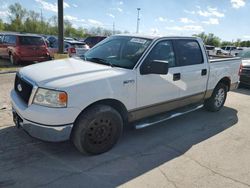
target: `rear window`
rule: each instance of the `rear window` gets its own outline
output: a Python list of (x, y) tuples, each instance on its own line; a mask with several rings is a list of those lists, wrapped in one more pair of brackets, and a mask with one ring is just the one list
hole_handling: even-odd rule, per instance
[(20, 44), (23, 45), (45, 45), (44, 41), (42, 37), (38, 37), (24, 36), (20, 36), (19, 39)]

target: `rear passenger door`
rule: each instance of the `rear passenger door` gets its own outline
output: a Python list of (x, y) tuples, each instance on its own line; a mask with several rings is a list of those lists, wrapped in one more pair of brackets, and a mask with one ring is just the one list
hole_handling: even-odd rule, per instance
[(206, 87), (208, 78), (208, 65), (204, 58), (205, 52), (203, 52), (201, 47), (197, 40), (193, 39), (176, 39), (174, 42), (175, 50), (176, 50), (178, 66), (181, 67), (180, 74), (180, 79), (181, 83), (180, 90), (180, 97), (190, 97), (190, 102), (197, 102), (203, 99), (204, 93), (206, 91)]

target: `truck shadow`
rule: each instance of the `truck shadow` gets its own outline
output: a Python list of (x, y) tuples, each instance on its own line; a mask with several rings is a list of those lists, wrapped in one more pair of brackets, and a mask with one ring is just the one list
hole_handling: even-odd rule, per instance
[(1, 173), (0, 180), (0, 187), (8, 186), (17, 187), (35, 187), (39, 186), (54, 187), (62, 186), (65, 187), (115, 187), (123, 184), (173, 159), (182, 155), (190, 149), (191, 147), (219, 134), (233, 126), (238, 122), (237, 110), (225, 106), (220, 112), (214, 113), (209, 113), (202, 109), (148, 128), (137, 130), (127, 129), (120, 141), (112, 150), (104, 154), (96, 156), (83, 155), (76, 151), (71, 142), (55, 143), (46, 143), (30, 137), (21, 130), (19, 130), (12, 126), (0, 130), (0, 169)]

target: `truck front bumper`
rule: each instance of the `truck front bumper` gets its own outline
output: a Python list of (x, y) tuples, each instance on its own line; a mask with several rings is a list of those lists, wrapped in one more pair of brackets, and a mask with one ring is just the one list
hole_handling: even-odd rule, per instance
[(11, 98), (13, 114), (13, 119), (17, 127), (21, 127), (31, 136), (45, 141), (56, 142), (64, 141), (69, 140), (73, 126), (75, 120), (79, 113), (78, 109), (70, 108), (59, 109), (51, 108), (47, 108), (40, 106), (36, 105), (32, 105), (28, 107), (17, 95), (14, 90), (11, 93)]
[(17, 111), (13, 108), (12, 107), (13, 115), (13, 120), (15, 124), (18, 128), (23, 128), (30, 136), (43, 140), (43, 141), (56, 142), (64, 141), (69, 140), (72, 128), (73, 128), (73, 124), (62, 125), (58, 126), (42, 125), (25, 119), (19, 115)]

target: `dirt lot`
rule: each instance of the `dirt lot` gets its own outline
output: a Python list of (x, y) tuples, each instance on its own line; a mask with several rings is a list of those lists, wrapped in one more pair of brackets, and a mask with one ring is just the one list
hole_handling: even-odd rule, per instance
[(70, 142), (58, 143), (46, 143), (30, 137), (23, 131), (14, 127), (12, 121), (9, 94), (13, 84), (14, 74), (10, 75), (0, 75), (0, 110), (0, 133), (0, 187), (96, 187), (157, 187), (188, 187), (250, 187), (250, 110), (250, 90), (242, 89), (229, 93), (225, 107), (219, 113), (210, 113), (202, 109), (183, 116), (160, 124), (156, 126), (140, 130), (126, 130), (118, 145), (109, 152), (98, 156), (83, 156), (76, 151)]

